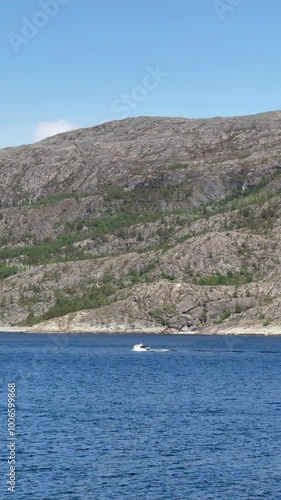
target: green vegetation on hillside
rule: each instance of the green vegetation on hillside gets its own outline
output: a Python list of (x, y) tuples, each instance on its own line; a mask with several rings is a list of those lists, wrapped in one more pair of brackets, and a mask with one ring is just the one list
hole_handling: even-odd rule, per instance
[(202, 276), (193, 280), (193, 283), (199, 286), (220, 286), (241, 285), (253, 282), (253, 277), (252, 273), (247, 270), (242, 269), (239, 273), (234, 273), (230, 271), (225, 275), (221, 273), (217, 272), (216, 274), (209, 276)]
[(81, 198), (85, 197), (88, 195), (77, 192), (72, 192), (70, 193), (61, 193), (46, 197), (35, 201), (30, 201), (32, 202), (28, 205), (35, 206), (48, 205), (57, 202), (62, 201), (68, 199), (76, 199), (77, 201)]
[[(148, 213), (143, 215), (119, 213), (115, 215), (98, 218), (92, 218), (80, 220), (73, 223), (69, 224), (69, 230), (63, 234), (59, 235), (56, 240), (48, 240), (32, 245), (2, 248), (0, 251), (0, 260), (20, 259), (26, 265), (36, 265), (49, 263), (90, 259), (94, 257), (73, 246), (73, 244), (84, 239), (90, 239), (94, 240), (108, 234), (115, 234), (122, 229), (126, 229), (136, 224), (155, 221), (163, 217), (163, 213)], [(86, 223), (88, 229), (86, 233), (81, 231)]]
[(0, 263), (0, 280), (2, 280), (10, 276), (14, 275), (18, 272), (18, 268), (15, 266), (10, 266), (3, 264)]
[[(159, 210), (159, 201), (177, 199), (179, 185), (166, 186), (162, 181), (153, 180), (130, 191), (126, 191), (120, 186), (107, 186), (105, 200), (113, 213), (99, 217), (85, 217), (65, 225), (65, 231), (55, 239), (48, 239), (30, 244), (0, 248), (0, 262), (3, 270), (0, 274), (1, 280), (17, 272), (17, 264), (21, 263), (25, 266), (33, 266), (42, 264), (91, 259), (95, 258), (91, 253), (87, 252), (87, 246), (83, 250), (74, 244), (84, 240), (96, 241), (106, 241), (107, 236), (112, 235), (123, 240), (134, 237), (131, 229), (140, 224), (147, 224), (161, 221), (161, 226), (155, 231), (160, 240), (159, 245), (164, 251), (169, 248), (174, 234), (172, 226), (166, 224), (166, 218), (178, 215), (177, 224), (188, 226), (197, 220), (206, 220), (215, 215), (225, 214), (225, 218), (221, 225), (222, 231), (244, 228), (257, 233), (266, 232), (273, 227), (275, 212), (270, 204), (271, 200), (279, 194), (280, 190), (264, 190), (281, 174), (277, 174), (263, 179), (254, 187), (246, 189), (243, 193), (234, 191), (231, 195), (220, 201), (201, 205), (186, 212), (178, 210), (167, 211)], [(63, 193), (37, 202), (46, 204), (72, 197), (77, 198), (78, 193)], [(183, 183), (181, 188), (185, 198), (191, 195), (190, 184)], [(213, 276), (205, 280), (219, 284), (227, 278)], [(143, 234), (139, 229), (136, 235), (138, 243), (144, 240)], [(154, 245), (148, 245), (140, 251), (154, 250)], [(176, 164), (170, 168), (184, 168), (186, 165)], [(187, 234), (182, 237), (182, 242), (194, 234)], [(208, 232), (207, 228), (200, 233)], [(227, 284), (232, 281), (228, 278)], [(118, 205), (113, 204), (118, 201)]]
[[(138, 271), (133, 268), (125, 275), (116, 278), (113, 274), (105, 274), (102, 281), (88, 287), (84, 286), (80, 289), (69, 289), (65, 291), (56, 292), (56, 299), (55, 304), (50, 307), (47, 312), (40, 316), (35, 316), (33, 310), (34, 302), (29, 299), (28, 304), (30, 311), (26, 321), (22, 322), (22, 325), (33, 325), (39, 322), (58, 317), (85, 309), (94, 309), (105, 306), (114, 301), (114, 294), (120, 290), (132, 287), (137, 284), (150, 282), (149, 273), (153, 270), (156, 265), (156, 260), (151, 260), (148, 264)], [(40, 293), (40, 289), (36, 288), (36, 293)], [(25, 305), (24, 300), (20, 305)]]

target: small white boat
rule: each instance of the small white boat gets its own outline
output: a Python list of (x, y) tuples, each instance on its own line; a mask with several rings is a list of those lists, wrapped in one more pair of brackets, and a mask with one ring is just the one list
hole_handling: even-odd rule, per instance
[(138, 344), (134, 345), (132, 350), (141, 352), (142, 351), (149, 351), (150, 349), (150, 347), (146, 346), (145, 345), (141, 343), (142, 344)]

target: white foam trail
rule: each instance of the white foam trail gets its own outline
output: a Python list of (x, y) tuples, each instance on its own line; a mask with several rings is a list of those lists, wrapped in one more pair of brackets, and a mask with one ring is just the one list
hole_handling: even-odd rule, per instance
[(150, 351), (157, 352), (167, 352), (170, 350), (168, 349), (150, 349)]

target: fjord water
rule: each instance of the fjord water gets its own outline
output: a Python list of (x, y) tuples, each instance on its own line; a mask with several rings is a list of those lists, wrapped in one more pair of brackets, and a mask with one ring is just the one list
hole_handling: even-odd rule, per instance
[[(11, 498), (6, 486), (7, 460), (7, 383), (16, 382), (17, 418), (16, 424), (17, 482), (15, 498), (23, 500), (28, 499), (137, 499), (203, 499), (281, 499), (281, 338), (265, 337), (152, 336), (110, 335), (48, 335), (0, 334), (1, 414), (1, 498)], [(132, 352), (132, 345), (143, 341), (156, 349), (167, 348), (166, 352)]]

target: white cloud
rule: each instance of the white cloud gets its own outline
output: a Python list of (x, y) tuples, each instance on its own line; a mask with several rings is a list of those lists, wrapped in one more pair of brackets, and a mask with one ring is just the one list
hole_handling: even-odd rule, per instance
[(51, 122), (43, 122), (39, 123), (34, 132), (33, 137), (35, 141), (40, 141), (48, 137), (54, 136), (54, 135), (72, 130), (76, 129), (79, 127), (77, 125), (66, 120), (62, 119), (57, 121)]

